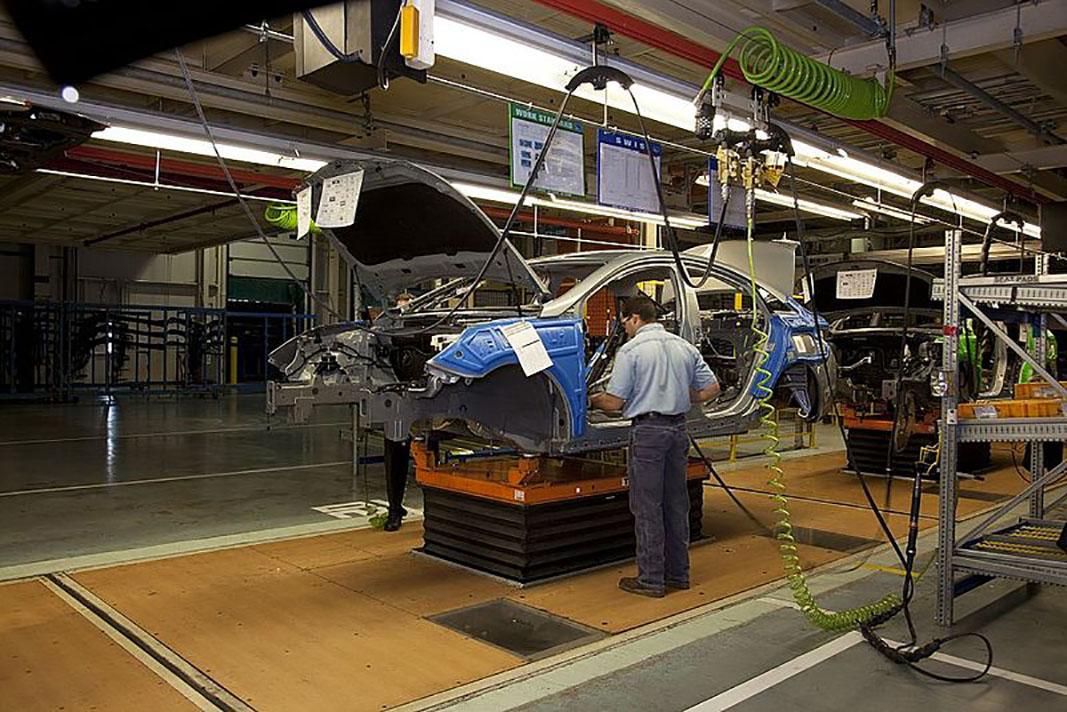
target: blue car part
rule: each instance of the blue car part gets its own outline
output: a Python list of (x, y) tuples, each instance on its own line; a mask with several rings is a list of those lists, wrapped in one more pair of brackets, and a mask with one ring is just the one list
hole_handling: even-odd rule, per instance
[(587, 418), (586, 372), (584, 338), (584, 327), (581, 319), (568, 317), (552, 319), (503, 319), (469, 327), (451, 344), (428, 362), (429, 366), (462, 378), (480, 378), (501, 367), (518, 364), (518, 357), (500, 329), (521, 321), (528, 321), (538, 333), (553, 364), (544, 372), (554, 383), (566, 400), (572, 437), (580, 437), (585, 434)]

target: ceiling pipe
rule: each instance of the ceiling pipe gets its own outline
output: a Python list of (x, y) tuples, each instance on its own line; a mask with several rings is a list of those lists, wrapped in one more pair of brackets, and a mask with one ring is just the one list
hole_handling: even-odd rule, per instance
[[(180, 175), (184, 177), (209, 179), (215, 182), (226, 182), (226, 174), (216, 165), (203, 164), (152, 155), (137, 154), (96, 146), (83, 145), (66, 150), (66, 157), (84, 162), (154, 171), (158, 165), (160, 173)], [(299, 184), (299, 179), (233, 167), (228, 170), (238, 184), (259, 185), (286, 191), (293, 191)]]
[[(596, 0), (534, 0), (539, 4), (562, 12), (592, 24), (599, 23), (614, 32), (703, 67), (713, 66), (721, 54), (673, 32), (659, 27)], [(919, 154), (990, 185), (1037, 204), (1049, 202), (1048, 198), (1010, 179), (998, 175), (952, 153), (877, 121), (862, 121), (838, 119), (849, 125)], [(729, 57), (722, 66), (722, 73), (734, 79), (745, 81), (737, 61)]]
[(238, 200), (234, 198), (167, 216), (162, 218), (144, 222), (137, 225), (124, 228), (92, 238), (85, 239), (81, 244), (85, 247), (89, 247), (127, 235), (166, 225), (231, 207), (238, 204)]

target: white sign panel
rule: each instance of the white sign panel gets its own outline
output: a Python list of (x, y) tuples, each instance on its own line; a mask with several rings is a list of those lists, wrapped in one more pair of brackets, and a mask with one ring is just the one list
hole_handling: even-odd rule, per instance
[(310, 230), (311, 216), (312, 187), (307, 187), (297, 193), (296, 197), (297, 209), (297, 237), (300, 238), (306, 236)]
[[(534, 187), (542, 191), (578, 196), (585, 196), (584, 129), (580, 123), (564, 119), (560, 123)], [(551, 114), (511, 103), (510, 108), (510, 134), (511, 182), (514, 187), (521, 187), (525, 185), (541, 152), (555, 117)]]
[(657, 177), (660, 173), (662, 148), (659, 144), (653, 143), (651, 148), (656, 167), (654, 176), (644, 140), (628, 135), (600, 129), (598, 133), (598, 202), (603, 205), (641, 212), (660, 213), (660, 207), (656, 184)]
[(526, 376), (529, 377), (550, 367), (553, 363), (540, 337), (533, 325), (525, 321), (521, 321), (501, 328), (502, 333), (517, 355), (520, 364)]
[(836, 298), (844, 300), (851, 299), (868, 299), (873, 296), (878, 272), (876, 268), (864, 270), (841, 271), (836, 274)]
[(354, 223), (357, 206), (363, 180), (363, 170), (351, 173), (324, 179), (318, 210), (315, 221), (318, 226), (324, 228), (337, 228), (350, 226)]

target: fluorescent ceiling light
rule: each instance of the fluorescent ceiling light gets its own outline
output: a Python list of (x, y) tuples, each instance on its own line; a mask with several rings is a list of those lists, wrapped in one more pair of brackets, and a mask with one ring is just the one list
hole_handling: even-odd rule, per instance
[[(586, 67), (559, 55), (438, 13), (435, 17), (434, 38), (435, 50), (438, 55), (557, 91), (566, 86), (572, 77)], [(694, 112), (690, 99), (634, 82), (632, 91), (645, 117), (671, 125), (692, 128)], [(617, 85), (611, 84), (606, 91), (597, 91), (585, 84), (575, 92), (575, 96), (601, 104), (606, 101), (609, 106), (630, 113), (634, 112), (633, 102), (627, 92)]]
[[(234, 192), (220, 191), (161, 183), (156, 183), (73, 172), (41, 168), (36, 170), (37, 173), (88, 180), (149, 188), (227, 197), (234, 198)], [(295, 205), (295, 201), (254, 195), (242, 194), (241, 197), (245, 200), (249, 200), (283, 204)]]
[[(799, 209), (805, 212), (843, 221), (849, 221), (863, 218), (862, 214), (818, 203), (801, 198), (797, 202)], [(794, 201), (792, 197), (757, 188), (755, 193), (758, 200), (790, 208), (794, 207)]]
[[(605, 217), (611, 217), (657, 225), (663, 225), (662, 215), (622, 209), (574, 200), (555, 198), (546, 198), (529, 195), (523, 204), (527, 206), (536, 206)], [(461, 193), (471, 199), (515, 205), (520, 195), (519, 192), (471, 183), (455, 182), (451, 184)], [(708, 225), (708, 218), (698, 214), (669, 214), (671, 226), (694, 229)]]
[[(910, 212), (890, 205), (879, 203), (869, 199), (857, 199), (852, 201), (853, 206), (866, 211), (877, 213), (898, 219), (907, 222), (911, 222), (912, 216)], [(933, 223), (932, 219), (916, 214), (913, 219), (916, 223), (925, 225)]]
[[(154, 148), (160, 150), (168, 150), (215, 158), (215, 152), (210, 141), (120, 126), (111, 126), (92, 134), (92, 138), (110, 142)], [(218, 150), (224, 159), (253, 164), (283, 168), (311, 173), (326, 165), (326, 161), (295, 157), (223, 143), (217, 143)]]
[[(583, 66), (557, 54), (439, 13), (435, 18), (435, 49), (439, 55), (553, 90), (560, 91)], [(909, 199), (920, 186), (920, 182), (893, 171), (852, 157), (843, 148), (831, 153), (800, 140), (794, 140), (795, 164), (870, 186)], [(694, 127), (694, 111), (690, 97), (676, 95), (635, 82), (632, 91), (644, 116), (665, 124), (689, 130)], [(575, 92), (576, 96), (634, 114), (633, 102), (624, 90), (612, 84), (601, 93), (584, 84)], [(985, 223), (997, 210), (960, 196), (954, 196), (959, 214)], [(947, 192), (922, 199), (923, 204), (954, 212), (953, 201)], [(751, 125), (740, 119), (716, 116), (716, 129), (725, 124), (734, 130), (746, 131)], [(1039, 227), (1028, 223), (1022, 232), (1035, 237), (1040, 235)], [(839, 214), (855, 215), (842, 209)]]

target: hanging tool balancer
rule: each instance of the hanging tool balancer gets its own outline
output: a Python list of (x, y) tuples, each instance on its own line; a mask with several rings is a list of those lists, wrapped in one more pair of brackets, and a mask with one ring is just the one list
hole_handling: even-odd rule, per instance
[(790, 138), (784, 130), (769, 120), (770, 108), (778, 104), (778, 97), (758, 87), (753, 87), (751, 126), (747, 131), (737, 131), (729, 128), (729, 114), (718, 132), (714, 128), (714, 120), (722, 104), (723, 80), (720, 76), (715, 79), (710, 91), (703, 93), (697, 108), (695, 127), (696, 136), (715, 145), (718, 176), (724, 202), (728, 199), (730, 185), (741, 183), (749, 195), (757, 188), (766, 187), (776, 189), (784, 173), (788, 157), (794, 155)]

